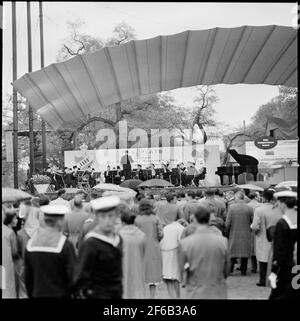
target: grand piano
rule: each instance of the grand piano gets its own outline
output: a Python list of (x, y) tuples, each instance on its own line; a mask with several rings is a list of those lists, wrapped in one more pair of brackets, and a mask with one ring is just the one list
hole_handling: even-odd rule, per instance
[(217, 167), (217, 172), (216, 170), (215, 174), (220, 176), (221, 184), (222, 185), (224, 185), (224, 176), (228, 176), (228, 182), (230, 186), (233, 183), (232, 178), (233, 176), (235, 179), (235, 183), (239, 184), (238, 183), (238, 176), (243, 173), (251, 173), (253, 176), (255, 182), (257, 180), (258, 168), (258, 160), (252, 156), (240, 154), (235, 150), (230, 148), (229, 153), (235, 160), (240, 166), (227, 166)]

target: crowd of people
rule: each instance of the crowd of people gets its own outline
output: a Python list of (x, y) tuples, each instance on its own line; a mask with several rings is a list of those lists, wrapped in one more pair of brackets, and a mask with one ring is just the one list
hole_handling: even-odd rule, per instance
[(203, 192), (199, 190), (193, 191), (169, 192), (165, 195), (152, 195), (146, 191), (137, 191), (133, 203), (124, 201), (117, 195), (101, 196), (94, 190), (89, 195), (84, 191), (79, 191), (70, 200), (64, 190), (59, 190), (56, 199), (51, 200), (44, 194), (26, 201), (2, 204), (2, 260), (5, 271), (5, 286), (3, 290), (3, 298), (39, 298), (43, 297), (76, 298), (125, 298), (140, 299), (157, 297), (157, 286), (164, 281), (170, 298), (213, 299), (228, 299), (226, 278), (238, 269), (243, 277), (250, 273), (259, 273), (257, 286), (270, 286), (270, 299), (295, 298), (295, 292), (292, 287), (292, 267), (296, 264), (297, 216), (297, 194), (291, 191), (275, 192), (267, 188), (263, 193), (251, 192), (246, 194), (242, 191), (230, 191), (225, 194), (217, 189), (213, 190), (208, 188)]

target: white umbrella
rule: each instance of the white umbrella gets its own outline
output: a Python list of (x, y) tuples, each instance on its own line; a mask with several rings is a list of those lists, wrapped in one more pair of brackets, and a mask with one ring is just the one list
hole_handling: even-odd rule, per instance
[(105, 191), (125, 192), (129, 192), (129, 191), (133, 192), (133, 190), (129, 188), (122, 187), (118, 185), (106, 183), (100, 183), (93, 187), (93, 189), (95, 189)]
[(297, 189), (297, 181), (285, 181), (281, 182), (275, 186), (275, 188), (279, 188), (283, 187), (288, 188), (296, 187)]
[(237, 185), (236, 187), (243, 189), (246, 189), (258, 191), (264, 191), (264, 189), (260, 187), (250, 184), (245, 184), (241, 185)]
[(2, 188), (2, 203), (8, 202), (23, 201), (21, 200), (31, 199), (32, 197), (33, 196), (21, 190), (10, 188)]

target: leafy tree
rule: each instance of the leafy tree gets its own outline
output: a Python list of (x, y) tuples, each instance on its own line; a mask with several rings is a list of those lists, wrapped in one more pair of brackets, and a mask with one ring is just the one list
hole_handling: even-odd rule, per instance
[(228, 150), (232, 148), (236, 148), (242, 145), (247, 141), (253, 140), (265, 134), (266, 125), (269, 117), (277, 117), (289, 121), (298, 119), (297, 106), (297, 88), (292, 88), (281, 86), (279, 88), (279, 95), (269, 101), (268, 103), (261, 106), (259, 108), (252, 118), (250, 124), (246, 126), (245, 131), (242, 127), (237, 128), (228, 135), (224, 135), (223, 139), (224, 143), (225, 151), (223, 158), (222, 164), (225, 165), (228, 160)]

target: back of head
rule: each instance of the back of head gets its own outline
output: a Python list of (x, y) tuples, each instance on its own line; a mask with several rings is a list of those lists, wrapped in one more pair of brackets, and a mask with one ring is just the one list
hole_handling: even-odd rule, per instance
[(263, 195), (262, 195), (264, 199), (268, 202), (269, 202), (273, 199), (274, 191), (270, 189), (266, 189), (263, 191)]
[(197, 190), (196, 193), (196, 197), (198, 198), (202, 198), (203, 196), (203, 195), (201, 190)]
[(187, 195), (193, 199), (195, 199), (196, 195), (194, 191), (190, 190), (192, 191), (188, 191)]
[(136, 195), (136, 200), (139, 202), (146, 197), (145, 196), (145, 195), (141, 193), (140, 193)]
[(15, 217), (17, 216), (16, 211), (15, 209), (11, 208), (5, 208), (4, 211), (4, 217), (3, 224), (5, 225), (7, 225), (11, 224), (14, 218)]
[(166, 195), (166, 199), (168, 203), (169, 203), (174, 200), (176, 195), (173, 193), (169, 193)]
[(17, 208), (16, 209), (20, 207), (20, 201), (17, 201), (13, 203), (13, 208)]
[(198, 222), (200, 224), (208, 224), (210, 219), (210, 213), (209, 209), (203, 206), (199, 205), (200, 206), (197, 206), (194, 213), (194, 217), (197, 223)]
[(76, 196), (75, 194), (74, 201), (74, 207), (77, 208), (81, 208), (82, 206), (82, 195), (78, 194)]
[(143, 198), (140, 202), (139, 206), (139, 210), (141, 214), (148, 215), (152, 214), (153, 212), (153, 205), (151, 201), (145, 198)]
[(31, 204), (33, 207), (38, 207), (40, 206), (39, 202), (39, 200), (40, 202), (39, 197), (34, 197), (33, 199), (32, 197)]
[(57, 193), (57, 197), (62, 197), (62, 194), (63, 196), (66, 192), (66, 190), (65, 189), (60, 189)]
[(248, 196), (250, 200), (251, 199), (252, 200), (256, 198), (257, 196), (258, 195), (254, 192), (250, 192)]
[(185, 198), (185, 194), (182, 190), (181, 192), (178, 192), (178, 197), (183, 198), (181, 199)]
[(205, 192), (205, 196), (208, 197), (213, 197), (215, 195), (215, 191), (212, 189), (207, 189)]
[(135, 224), (134, 223), (136, 217), (131, 211), (127, 205), (122, 203), (122, 204), (119, 205), (118, 210), (120, 214), (121, 220), (124, 224), (129, 225)]
[(39, 205), (41, 206), (48, 205), (50, 201), (48, 197), (45, 195), (43, 194), (39, 196)]
[(90, 198), (91, 200), (99, 198), (98, 197), (98, 195), (96, 191), (92, 191), (90, 195)]
[(236, 201), (243, 200), (244, 200), (244, 193), (242, 191), (238, 191), (234, 194), (236, 195), (234, 196)]

